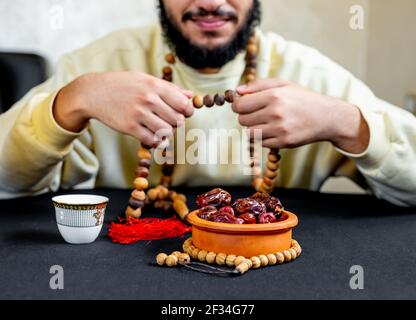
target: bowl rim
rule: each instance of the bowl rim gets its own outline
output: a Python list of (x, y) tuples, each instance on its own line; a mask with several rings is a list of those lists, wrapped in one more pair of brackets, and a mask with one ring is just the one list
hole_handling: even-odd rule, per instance
[(283, 210), (282, 216), (286, 218), (284, 220), (273, 223), (265, 224), (241, 224), (243, 225), (235, 224), (221, 223), (209, 221), (203, 219), (198, 217), (196, 213), (200, 210), (198, 209), (191, 212), (187, 217), (188, 222), (197, 228), (202, 230), (220, 233), (254, 234), (282, 232), (295, 227), (298, 225), (298, 220), (297, 216), (293, 213), (287, 210)]

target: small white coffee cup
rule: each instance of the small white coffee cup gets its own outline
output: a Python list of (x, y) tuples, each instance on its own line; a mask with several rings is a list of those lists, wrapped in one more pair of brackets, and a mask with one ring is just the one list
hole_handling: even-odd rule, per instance
[(97, 238), (102, 228), (105, 212), (109, 199), (105, 197), (96, 195), (74, 194), (69, 195), (63, 195), (52, 198), (52, 201), (55, 207), (56, 219), (59, 231), (65, 241), (71, 244), (86, 244), (94, 242)]

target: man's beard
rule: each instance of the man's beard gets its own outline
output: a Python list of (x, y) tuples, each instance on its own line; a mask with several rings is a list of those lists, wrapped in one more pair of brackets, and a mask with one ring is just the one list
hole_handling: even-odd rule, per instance
[[(185, 38), (176, 24), (167, 12), (162, 0), (159, 0), (159, 13), (160, 21), (165, 40), (180, 60), (187, 65), (195, 69), (212, 68), (218, 68), (222, 67), (234, 58), (247, 47), (248, 42), (254, 31), (261, 21), (261, 6), (259, 0), (253, 0), (253, 4), (246, 16), (245, 21), (234, 37), (229, 43), (213, 49), (209, 49), (192, 44), (189, 39)], [(207, 13), (201, 10), (194, 14), (201, 16), (209, 14), (216, 16), (224, 16), (232, 20), (237, 20), (236, 16), (232, 14), (226, 13), (221, 10)], [(182, 19), (184, 21), (188, 20), (192, 18), (192, 13), (185, 13)]]

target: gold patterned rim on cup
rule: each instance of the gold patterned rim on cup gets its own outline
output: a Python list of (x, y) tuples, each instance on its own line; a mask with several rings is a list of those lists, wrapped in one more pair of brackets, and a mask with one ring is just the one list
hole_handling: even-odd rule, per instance
[(95, 195), (79, 194), (74, 194), (72, 195), (63, 195), (52, 198), (52, 201), (55, 207), (58, 208), (70, 210), (77, 210), (82, 211), (100, 209), (105, 208), (109, 201), (107, 197)]

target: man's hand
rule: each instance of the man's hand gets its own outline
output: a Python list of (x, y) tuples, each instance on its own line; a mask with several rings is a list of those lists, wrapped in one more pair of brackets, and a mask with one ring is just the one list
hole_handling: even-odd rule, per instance
[(234, 101), (233, 110), (238, 113), (241, 125), (248, 127), (251, 137), (255, 129), (262, 129), (263, 147), (276, 148), (292, 148), (320, 141), (329, 141), (344, 151), (356, 154), (363, 152), (367, 149), (369, 142), (369, 128), (360, 111), (357, 107), (339, 99), (319, 94), (289, 82), (275, 79), (266, 79), (253, 82), (236, 90), (243, 96)]
[(96, 119), (119, 132), (133, 136), (145, 144), (154, 146), (160, 142), (161, 137), (155, 134), (163, 130), (163, 136), (173, 135), (173, 127), (184, 125), (185, 117), (193, 115), (193, 107), (189, 100), (192, 96), (191, 92), (183, 90), (173, 84), (142, 73), (130, 72), (111, 72), (103, 73), (88, 74), (78, 78), (66, 86), (59, 92), (54, 105), (54, 116), (58, 124), (70, 131), (79, 132), (85, 127), (90, 119)]

